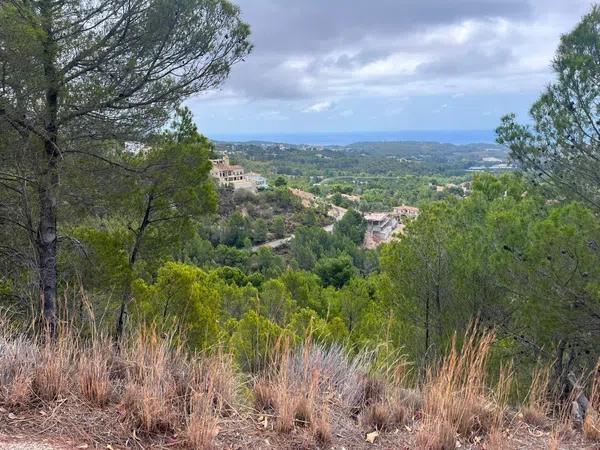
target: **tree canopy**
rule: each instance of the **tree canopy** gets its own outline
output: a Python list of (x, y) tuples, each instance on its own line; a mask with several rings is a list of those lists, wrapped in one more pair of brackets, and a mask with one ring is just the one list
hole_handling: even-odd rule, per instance
[(548, 87), (531, 109), (531, 116), (534, 123), (533, 127), (518, 124), (515, 115), (505, 116), (498, 130), (498, 141), (510, 147), (512, 157), (531, 174), (535, 181), (552, 189), (555, 195), (579, 199), (600, 212), (600, 159), (599, 155), (600, 131), (600, 88), (598, 81), (600, 74), (600, 6), (594, 6), (573, 31), (563, 36), (552, 65), (557, 80)]

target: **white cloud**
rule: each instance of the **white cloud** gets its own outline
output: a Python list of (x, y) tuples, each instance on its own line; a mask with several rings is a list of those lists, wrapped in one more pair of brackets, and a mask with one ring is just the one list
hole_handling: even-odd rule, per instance
[(333, 108), (333, 103), (330, 101), (322, 101), (314, 104), (303, 110), (303, 112), (308, 113), (319, 113), (323, 112), (328, 111)]
[[(494, 115), (512, 111), (525, 114), (531, 103), (554, 77), (550, 65), (561, 35), (570, 31), (590, 7), (591, 0), (422, 0), (388, 0), (354, 1), (349, 8), (346, 0), (302, 0), (289, 7), (289, 0), (234, 0), (251, 26), (255, 49), (245, 62), (236, 65), (223, 87), (190, 101), (195, 112), (219, 110), (223, 113), (215, 117), (202, 116), (201, 129), (222, 128), (219, 121), (227, 113), (235, 112), (239, 127), (259, 128), (265, 127), (315, 130), (330, 123), (359, 128), (376, 114), (381, 126), (399, 129), (412, 126), (438, 128), (447, 119), (446, 127), (459, 126), (474, 128), (493, 126)], [(483, 120), (482, 111), (494, 111), (489, 120)], [(416, 123), (417, 111), (422, 112), (423, 118)], [(493, 96), (495, 105), (488, 104)]]

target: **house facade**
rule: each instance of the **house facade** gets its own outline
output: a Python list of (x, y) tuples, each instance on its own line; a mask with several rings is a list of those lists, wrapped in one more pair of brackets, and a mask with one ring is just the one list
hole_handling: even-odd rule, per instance
[(255, 192), (259, 189), (263, 189), (268, 187), (267, 180), (259, 174), (253, 173), (246, 174), (244, 168), (239, 165), (231, 165), (229, 157), (226, 153), (220, 158), (210, 160), (212, 164), (211, 175), (217, 182), (221, 186), (229, 186), (236, 190), (244, 189)]
[(376, 242), (383, 242), (390, 239), (398, 223), (397, 219), (390, 214), (386, 213), (370, 213), (363, 216), (367, 223), (367, 235), (371, 237)]

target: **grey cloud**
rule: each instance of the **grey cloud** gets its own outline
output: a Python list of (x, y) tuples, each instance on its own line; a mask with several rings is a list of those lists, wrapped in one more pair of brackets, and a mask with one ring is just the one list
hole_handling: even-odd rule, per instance
[[(225, 89), (235, 96), (253, 100), (310, 101), (318, 102), (333, 97), (370, 91), (384, 92), (387, 85), (391, 91), (399, 90), (402, 84), (439, 79), (441, 84), (455, 81), (446, 78), (487, 74), (502, 75), (520, 57), (511, 50), (518, 44), (529, 40), (527, 35), (503, 35), (501, 28), (493, 28), (500, 22), (510, 24), (533, 24), (546, 14), (565, 15), (565, 2), (576, 4), (572, 9), (574, 15), (589, 7), (586, 0), (232, 0), (240, 5), (244, 17), (251, 25), (255, 50), (246, 61), (234, 69)], [(417, 66), (413, 75), (388, 73), (375, 74), (366, 79), (358, 78), (357, 72), (369, 65), (381, 63), (398, 54), (423, 58), (424, 62)], [(481, 25), (462, 43), (446, 42), (443, 35), (428, 41), (422, 36), (468, 21)], [(303, 64), (288, 64), (299, 61)]]
[(490, 51), (485, 51), (475, 48), (464, 51), (460, 51), (454, 54), (448, 54), (440, 56), (435, 60), (427, 63), (420, 64), (417, 68), (416, 75), (433, 76), (445, 76), (450, 77), (460, 75), (469, 75), (494, 71), (511, 61), (512, 57), (511, 49), (501, 48)]
[(369, 36), (396, 36), (433, 26), (455, 23), (462, 20), (501, 17), (509, 19), (528, 18), (533, 11), (529, 2), (520, 0), (355, 0), (238, 0), (244, 16), (252, 26), (253, 37), (257, 52), (289, 52), (308, 53), (316, 51), (322, 51), (353, 44)]
[(297, 78), (298, 74), (288, 68), (282, 66), (280, 61), (268, 58), (261, 58), (253, 61), (249, 61), (243, 64), (243, 67), (233, 71), (227, 83), (227, 87), (239, 94), (251, 99), (276, 99), (289, 100), (308, 97), (309, 92), (299, 79)]

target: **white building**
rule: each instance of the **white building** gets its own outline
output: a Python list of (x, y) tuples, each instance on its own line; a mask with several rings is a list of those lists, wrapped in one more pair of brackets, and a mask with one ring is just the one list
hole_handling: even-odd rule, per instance
[(222, 158), (210, 160), (212, 164), (211, 174), (217, 181), (220, 186), (230, 186), (237, 190), (241, 189), (248, 190), (255, 193), (259, 188), (264, 188), (268, 187), (266, 179), (258, 174), (252, 173), (246, 174), (243, 166), (230, 164), (228, 155), (225, 153)]
[(394, 217), (388, 213), (378, 212), (380, 213), (370, 213), (365, 215), (364, 217), (367, 222), (367, 236), (369, 236), (376, 242), (383, 242), (390, 239), (399, 222)]

